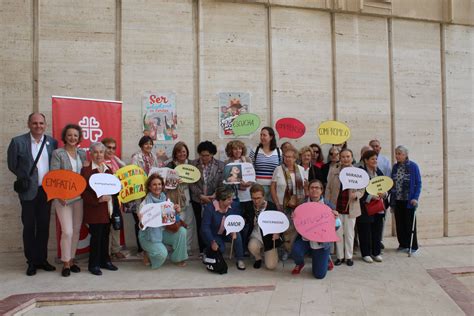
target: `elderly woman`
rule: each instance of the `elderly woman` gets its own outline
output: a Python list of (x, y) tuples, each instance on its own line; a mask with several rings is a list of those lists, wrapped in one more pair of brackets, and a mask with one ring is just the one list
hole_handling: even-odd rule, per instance
[[(159, 167), (158, 161), (156, 157), (152, 152), (154, 144), (152, 138), (148, 136), (142, 136), (138, 143), (140, 150), (132, 155), (131, 160), (131, 164), (137, 165), (144, 170), (147, 175), (153, 167)], [(136, 213), (141, 200), (136, 200), (126, 204), (125, 208), (129, 210), (127, 211), (132, 213), (135, 223), (135, 234), (137, 242), (138, 252), (139, 257), (143, 256), (143, 249), (140, 244), (138, 236), (139, 230), (139, 221), (137, 213)], [(146, 259), (144, 264), (147, 264)]]
[(330, 148), (328, 156), (327, 162), (321, 169), (324, 182), (325, 186), (328, 181), (329, 170), (339, 164), (338, 163), (340, 158), (340, 149), (337, 147), (335, 147), (334, 146)]
[[(397, 233), (397, 237), (399, 244), (398, 251), (410, 251), (410, 247), (413, 254), (416, 253), (418, 249), (415, 214), (422, 186), (422, 182), (419, 168), (417, 164), (409, 159), (408, 154), (408, 149), (401, 145), (395, 148), (395, 157), (397, 162), (394, 165), (392, 171), (392, 177), (394, 185), (391, 191), (390, 207), (394, 209), (395, 215)], [(410, 245), (412, 230), (413, 228), (413, 239)]]
[(317, 179), (323, 182), (323, 176), (321, 170), (312, 163), (313, 150), (309, 146), (305, 146), (300, 149), (299, 153), (300, 161), (300, 165), (303, 167), (305, 180), (310, 181), (316, 179)]
[(278, 148), (273, 128), (269, 127), (262, 127), (260, 134), (260, 142), (255, 151), (252, 150), (249, 155), (253, 162), (256, 175), (256, 182), (262, 185), (265, 190), (265, 199), (269, 201), (273, 200), (270, 191), (270, 185), (271, 187), (273, 173), (276, 167), (280, 165), (282, 161), (282, 151)]
[[(383, 209), (378, 213), (370, 216), (367, 212), (367, 204), (374, 200), (386, 199), (387, 194), (371, 195), (364, 191), (364, 195), (360, 201), (361, 207), (361, 215), (357, 218), (356, 222), (359, 239), (359, 244), (361, 252), (362, 258), (365, 262), (370, 263), (374, 261), (378, 262), (382, 262), (381, 249), (381, 243), (383, 223), (385, 212)], [(363, 165), (361, 168), (367, 171), (370, 179), (379, 176), (383, 176), (382, 172), (377, 165), (377, 153), (371, 149), (363, 153), (361, 160), (363, 161)]]
[[(306, 253), (311, 252), (312, 262), (312, 272), (314, 277), (318, 279), (323, 279), (326, 275), (328, 268), (328, 264), (330, 261), (330, 243), (323, 243), (308, 241), (298, 234), (292, 249), (292, 257), (295, 262), (295, 266), (291, 273), (294, 275), (299, 275), (305, 266), (304, 257)], [(324, 199), (322, 193), (323, 195), (324, 188), (322, 182), (316, 178), (308, 183), (308, 197), (306, 201), (307, 203), (312, 202), (322, 203), (330, 207), (333, 211), (334, 216), (337, 217), (339, 213), (333, 209), (335, 209), (334, 205)]]
[(284, 153), (284, 158), (283, 163), (275, 169), (272, 180), (271, 187), (271, 194), (278, 211), (282, 211), (286, 214), (290, 222), (290, 227), (284, 234), (284, 248), (286, 252), (282, 254), (282, 259), (286, 261), (287, 255), (291, 250), (294, 240), (297, 234), (292, 221), (291, 216), (294, 209), (304, 201), (305, 195), (305, 180), (303, 167), (296, 164), (296, 161), (298, 153), (294, 147), (289, 147)]
[(99, 198), (89, 184), (89, 179), (93, 174), (102, 173), (106, 173), (111, 174), (111, 172), (104, 162), (105, 146), (101, 143), (95, 142), (90, 145), (90, 155), (92, 162), (89, 166), (82, 168), (81, 174), (86, 180), (87, 186), (82, 195), (84, 203), (84, 222), (89, 225), (89, 232), (91, 236), (90, 243), (90, 248), (88, 270), (93, 274), (98, 276), (103, 274), (100, 268), (108, 270), (115, 271), (119, 269), (111, 263), (108, 249), (109, 245), (110, 220), (110, 216), (113, 207), (112, 202), (112, 197), (109, 195), (104, 195)]
[[(146, 252), (151, 264), (151, 269), (156, 269), (162, 266), (168, 255), (168, 251), (165, 245), (172, 247), (173, 251), (169, 259), (177, 265), (183, 267), (187, 265), (185, 261), (188, 257), (186, 243), (186, 230), (184, 227), (180, 227), (176, 232), (170, 232), (165, 229), (165, 225), (160, 227), (148, 227), (143, 230), (141, 229), (139, 233), (139, 237), (140, 243)], [(139, 210), (141, 210), (143, 206), (152, 203), (159, 203), (164, 202), (168, 199), (163, 191), (165, 184), (163, 178), (157, 174), (154, 173), (148, 177), (145, 185), (147, 193), (146, 197), (140, 205)], [(180, 209), (179, 204), (175, 204), (175, 209), (178, 213)], [(142, 214), (139, 211), (138, 215), (141, 221)], [(141, 222), (139, 228), (143, 228)]]
[(320, 169), (324, 166), (324, 155), (321, 148), (318, 144), (314, 143), (309, 146), (312, 150), (312, 164), (316, 167)]
[[(115, 139), (111, 138), (104, 138), (101, 142), (106, 146), (105, 154), (105, 163), (114, 175), (117, 170), (125, 166), (126, 164), (120, 158), (116, 156), (117, 143)], [(110, 250), (111, 256), (117, 259), (122, 259), (127, 258), (125, 254), (121, 252), (120, 237), (121, 230), (110, 229)], [(114, 196), (114, 207), (118, 207), (116, 214), (119, 214), (121, 222), (123, 223), (123, 218), (121, 212), (121, 208), (117, 200), (117, 196)]]
[[(63, 266), (61, 274), (65, 277), (69, 277), (71, 272), (78, 273), (81, 269), (74, 263), (74, 259), (79, 238), (83, 217), (83, 202), (80, 196), (79, 197), (69, 200), (55, 199), (53, 202), (53, 207), (56, 211), (57, 216), (61, 227), (61, 237), (60, 241), (61, 259)], [(82, 131), (81, 127), (75, 124), (68, 124), (62, 129), (61, 138), (65, 147), (57, 149), (52, 152), (51, 163), (51, 170), (56, 170), (60, 169), (72, 171), (76, 173), (80, 173), (83, 166), (86, 162), (86, 152), (78, 147), (82, 139)]]
[(203, 214), (201, 232), (202, 238), (206, 246), (211, 248), (214, 251), (219, 251), (224, 254), (225, 248), (225, 242), (233, 242), (236, 260), (236, 265), (239, 270), (245, 270), (245, 263), (243, 262), (244, 252), (241, 235), (240, 232), (233, 232), (227, 235), (223, 224), (226, 216), (233, 215), (240, 215), (240, 211), (233, 202), (233, 193), (231, 189), (223, 187), (218, 187), (215, 192), (216, 198), (205, 206)]
[(251, 215), (253, 224), (249, 242), (248, 244), (248, 248), (250, 252), (255, 258), (254, 268), (257, 269), (261, 268), (262, 262), (262, 257), (261, 253), (263, 248), (265, 267), (270, 270), (274, 270), (278, 264), (278, 257), (277, 248), (283, 243), (280, 234), (268, 234), (264, 236), (262, 231), (258, 224), (258, 218), (261, 213), (267, 210), (275, 210), (276, 206), (270, 201), (266, 201), (264, 196), (265, 194), (263, 186), (257, 183), (250, 188), (250, 191), (253, 211)]
[(356, 190), (350, 189), (342, 190), (342, 186), (339, 177), (341, 170), (347, 167), (352, 167), (353, 155), (351, 149), (343, 149), (340, 153), (340, 162), (330, 169), (328, 177), (328, 182), (326, 188), (325, 199), (335, 205), (338, 212), (342, 227), (338, 230), (338, 234), (340, 241), (336, 242), (336, 252), (337, 260), (333, 263), (336, 265), (340, 265), (345, 261), (348, 266), (352, 266), (353, 262), (354, 230), (356, 219), (361, 213), (359, 199), (364, 195), (364, 190)]
[[(188, 255), (191, 252), (195, 238), (195, 222), (193, 208), (191, 204), (191, 199), (190, 194), (189, 185), (183, 182), (178, 184), (177, 190), (174, 190), (177, 195), (177, 198), (181, 207), (181, 211), (180, 216), (182, 220), (183, 220), (187, 227), (187, 245)], [(167, 166), (168, 168), (175, 169), (178, 165), (185, 164), (189, 164), (189, 151), (188, 147), (184, 142), (180, 141), (181, 142), (176, 143), (173, 149), (172, 154), (172, 161), (169, 162)]]
[[(217, 152), (217, 147), (211, 141), (205, 141), (198, 144), (197, 151), (200, 157), (190, 163), (197, 167), (201, 173), (201, 177), (200, 180), (190, 185), (191, 197), (194, 214), (196, 221), (197, 231), (201, 232), (201, 226), (202, 212), (204, 205), (211, 203), (216, 196), (215, 193), (217, 188), (223, 185), (223, 177), (224, 163), (221, 161), (214, 158), (214, 156)], [(198, 234), (198, 240), (200, 252), (201, 254), (203, 251), (205, 246), (203, 242), (201, 234)]]

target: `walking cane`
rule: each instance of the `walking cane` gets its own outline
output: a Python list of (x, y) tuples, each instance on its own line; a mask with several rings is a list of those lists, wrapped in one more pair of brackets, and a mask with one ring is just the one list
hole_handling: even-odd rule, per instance
[(413, 221), (411, 235), (410, 242), (410, 246), (408, 252), (408, 257), (411, 257), (412, 247), (414, 235), (415, 230), (416, 218), (416, 208), (415, 208), (413, 216)]

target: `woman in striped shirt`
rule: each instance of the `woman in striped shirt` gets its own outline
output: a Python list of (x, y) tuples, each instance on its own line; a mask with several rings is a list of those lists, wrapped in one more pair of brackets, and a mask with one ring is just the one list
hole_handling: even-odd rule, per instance
[(270, 189), (273, 173), (276, 167), (280, 165), (282, 161), (281, 156), (281, 152), (277, 145), (274, 130), (270, 127), (263, 127), (260, 134), (260, 142), (255, 151), (251, 151), (249, 156), (252, 160), (256, 174), (256, 183), (263, 185), (265, 192), (265, 200), (269, 201), (273, 201), (270, 193)]

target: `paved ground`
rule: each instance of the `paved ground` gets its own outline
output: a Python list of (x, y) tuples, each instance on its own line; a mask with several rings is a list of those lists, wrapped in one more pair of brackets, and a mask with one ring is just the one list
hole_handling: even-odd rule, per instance
[[(251, 266), (253, 261), (247, 259), (247, 271), (238, 271), (232, 264), (227, 275), (216, 275), (207, 272), (198, 260), (190, 260), (187, 267), (179, 268), (169, 263), (154, 272), (136, 261), (118, 262), (119, 272), (104, 271), (104, 275), (98, 278), (85, 271), (64, 279), (58, 272), (39, 271), (35, 277), (24, 276), (25, 262), (21, 253), (4, 254), (0, 259), (0, 311), (22, 302), (26, 308), (23, 312), (27, 315), (188, 315), (218, 313), (226, 315), (413, 315), (474, 315), (473, 305), (474, 299), (474, 236), (470, 237), (420, 240), (421, 247), (419, 256), (409, 258), (404, 254), (395, 252), (396, 240), (392, 238), (387, 239), (383, 263), (364, 264), (358, 256), (353, 267), (343, 265), (330, 272), (324, 280), (312, 279), (309, 262), (300, 276), (293, 277), (290, 272), (294, 264), (290, 262), (274, 271), (256, 270)], [(82, 299), (103, 299), (93, 304), (88, 301), (77, 304)], [(86, 271), (86, 260), (82, 260), (79, 265)], [(162, 291), (171, 289), (192, 289), (180, 291)], [(16, 294), (41, 293), (30, 296)], [(74, 305), (64, 305), (68, 301)], [(44, 292), (56, 292), (51, 295)]]

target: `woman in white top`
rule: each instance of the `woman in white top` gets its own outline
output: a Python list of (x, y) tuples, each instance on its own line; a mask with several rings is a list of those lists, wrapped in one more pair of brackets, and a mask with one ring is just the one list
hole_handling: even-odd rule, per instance
[[(74, 264), (74, 259), (79, 238), (83, 217), (83, 202), (80, 196), (79, 197), (69, 200), (55, 199), (53, 202), (53, 208), (56, 209), (56, 214), (59, 220), (61, 227), (61, 238), (60, 242), (61, 256), (61, 260), (63, 263), (62, 276), (66, 277), (70, 276), (70, 272), (79, 273), (81, 268)], [(78, 147), (82, 139), (82, 130), (80, 126), (73, 124), (68, 124), (63, 128), (61, 136), (65, 148), (59, 148), (52, 152), (51, 165), (50, 170), (55, 170), (62, 169), (72, 171), (76, 173), (80, 173), (83, 165), (86, 165), (86, 152)]]
[[(282, 164), (276, 168), (274, 172), (270, 189), (273, 201), (278, 209), (286, 214), (290, 222), (290, 226), (287, 231), (283, 234), (285, 240), (284, 247), (288, 254), (291, 251), (292, 245), (297, 234), (292, 221), (291, 216), (295, 208), (303, 202), (306, 195), (304, 171), (303, 167), (296, 164), (298, 153), (294, 147), (289, 147), (283, 154), (284, 159)], [(282, 258), (285, 259), (285, 254)]]

